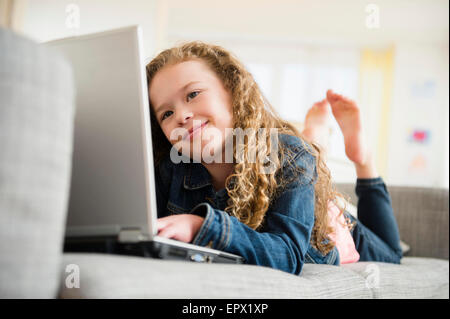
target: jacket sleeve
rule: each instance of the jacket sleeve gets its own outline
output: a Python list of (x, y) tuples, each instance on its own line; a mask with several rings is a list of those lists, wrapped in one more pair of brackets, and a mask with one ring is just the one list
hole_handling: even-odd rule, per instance
[(242, 256), (246, 261), (246, 263), (270, 267), (295, 274), (300, 274), (304, 263), (305, 255), (308, 249), (314, 222), (314, 207), (315, 197), (314, 188), (316, 173), (314, 157), (303, 148), (294, 158), (294, 164), (304, 171), (286, 186), (283, 191), (271, 205), (266, 213), (263, 231), (256, 231), (242, 223), (236, 218), (223, 211), (214, 208), (208, 203), (201, 203), (190, 212), (204, 217), (205, 219), (199, 231), (194, 239), (193, 244), (204, 246), (212, 243), (212, 248), (225, 251)]

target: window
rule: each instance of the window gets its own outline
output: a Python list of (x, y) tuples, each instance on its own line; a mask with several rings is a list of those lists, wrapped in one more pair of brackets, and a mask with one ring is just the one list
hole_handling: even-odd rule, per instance
[[(271, 54), (272, 59), (264, 62), (249, 62), (245, 64), (253, 75), (264, 94), (283, 119), (294, 122), (294, 124), (303, 123), (308, 109), (316, 102), (325, 98), (327, 89), (331, 89), (357, 101), (359, 90), (359, 51), (355, 49), (335, 50), (327, 48), (321, 49), (304, 49), (298, 55), (299, 59), (295, 61), (290, 53), (290, 61), (283, 63), (278, 62), (283, 60), (281, 55), (278, 59), (273, 59), (275, 54)], [(349, 162), (345, 154), (344, 141), (337, 123), (331, 115), (330, 130), (329, 159)], [(285, 49), (279, 51), (280, 55), (286, 53)]]

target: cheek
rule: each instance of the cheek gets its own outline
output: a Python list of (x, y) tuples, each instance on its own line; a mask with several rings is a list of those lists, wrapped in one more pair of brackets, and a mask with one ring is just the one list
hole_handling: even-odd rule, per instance
[(213, 104), (210, 104), (214, 106), (214, 107), (209, 109), (213, 112), (210, 113), (221, 127), (232, 127), (233, 119), (233, 114), (230, 106), (222, 100), (220, 100)]
[(169, 140), (171, 139), (169, 139), (171, 130), (170, 129), (167, 125), (162, 125), (160, 126), (163, 133), (169, 141), (171, 143), (173, 142)]
[(231, 103), (227, 101), (224, 106), (223, 108), (222, 115), (223, 121), (226, 125), (226, 127), (228, 127), (232, 128), (233, 126), (233, 112), (232, 108)]
[(220, 123), (221, 127), (226, 128), (232, 128), (233, 126), (233, 117), (232, 113), (227, 110), (225, 110), (219, 114), (218, 117), (220, 119)]

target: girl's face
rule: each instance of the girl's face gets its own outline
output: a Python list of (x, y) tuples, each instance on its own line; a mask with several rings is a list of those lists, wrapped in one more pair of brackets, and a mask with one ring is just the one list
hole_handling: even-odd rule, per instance
[[(220, 148), (223, 152), (226, 138), (225, 129), (233, 127), (232, 119), (233, 115), (231, 94), (227, 91), (218, 76), (201, 60), (189, 60), (178, 64), (165, 66), (155, 74), (150, 84), (149, 93), (151, 104), (157, 120), (163, 132), (172, 145), (176, 143), (184, 150), (184, 146), (189, 149), (191, 157), (201, 155), (193, 153), (197, 150), (193, 145), (195, 141), (201, 145), (201, 151), (207, 144), (209, 150), (214, 149), (214, 155)], [(194, 134), (187, 134), (182, 137), (177, 135), (174, 140), (170, 138), (172, 131), (178, 128), (183, 128), (182, 132), (186, 132), (201, 125), (200, 129), (195, 129)], [(220, 138), (214, 138), (211, 143), (209, 138), (200, 138), (207, 132), (211, 132), (211, 129), (221, 134)]]

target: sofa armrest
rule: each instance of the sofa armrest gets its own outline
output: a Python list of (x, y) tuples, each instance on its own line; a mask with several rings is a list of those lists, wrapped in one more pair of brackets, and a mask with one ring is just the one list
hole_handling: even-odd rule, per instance
[[(387, 186), (391, 197), (393, 209), (398, 223), (401, 239), (411, 247), (410, 251), (406, 254), (407, 256), (428, 257), (449, 259), (449, 189), (417, 187), (393, 186)], [(355, 184), (339, 183), (335, 187), (342, 193), (350, 196), (352, 203), (356, 205), (357, 199), (354, 189)]]
[(68, 199), (69, 200), (73, 137), (73, 127), (75, 107), (75, 90), (72, 71), (69, 63), (58, 54), (12, 31), (0, 27), (0, 298), (56, 298), (58, 286), (58, 273), (61, 261)]

